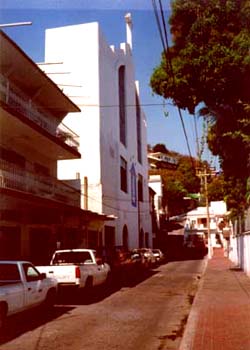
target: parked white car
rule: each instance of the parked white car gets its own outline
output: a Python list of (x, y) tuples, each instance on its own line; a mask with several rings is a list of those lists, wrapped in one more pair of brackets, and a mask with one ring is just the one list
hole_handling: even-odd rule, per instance
[(152, 249), (152, 251), (155, 257), (156, 261), (158, 264), (162, 263), (164, 259), (164, 255), (160, 249)]
[(140, 254), (142, 261), (142, 265), (147, 268), (149, 268), (154, 267), (156, 263), (156, 259), (151, 248), (135, 248), (137, 249), (133, 249), (132, 253), (135, 254), (135, 253)]
[(6, 317), (26, 310), (37, 306), (43, 303), (49, 307), (53, 306), (56, 299), (57, 287), (57, 283), (55, 279), (47, 278), (45, 274), (40, 273), (29, 261), (0, 261), (0, 328), (1, 328)]
[(70, 249), (68, 250), (58, 250), (54, 253), (49, 266), (37, 266), (37, 269), (41, 272), (45, 273), (49, 276), (54, 277), (58, 282), (59, 287), (66, 287), (64, 286), (88, 289), (92, 287), (103, 284), (109, 279), (110, 273), (110, 266), (104, 262), (96, 256), (96, 251), (91, 249)]

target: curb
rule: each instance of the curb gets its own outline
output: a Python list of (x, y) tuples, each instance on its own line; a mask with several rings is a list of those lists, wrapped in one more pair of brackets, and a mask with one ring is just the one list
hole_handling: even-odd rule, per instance
[(203, 278), (207, 268), (209, 258), (206, 258), (201, 276), (201, 280), (198, 287), (197, 291), (195, 295), (194, 301), (189, 314), (184, 332), (180, 345), (179, 350), (192, 350), (193, 346), (193, 341), (195, 333), (198, 318), (199, 312), (199, 297), (201, 293), (204, 283), (204, 278)]

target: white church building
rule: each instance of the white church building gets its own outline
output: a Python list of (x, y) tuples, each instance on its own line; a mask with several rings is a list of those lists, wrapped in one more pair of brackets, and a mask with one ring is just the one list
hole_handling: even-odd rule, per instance
[(81, 112), (68, 115), (63, 122), (79, 135), (81, 159), (73, 160), (63, 160), (58, 162), (58, 178), (65, 180), (81, 179), (81, 208), (110, 216), (116, 220), (107, 221), (102, 232), (95, 236), (90, 237), (89, 241), (97, 239), (105, 247), (120, 246), (130, 249), (137, 247), (152, 246), (152, 228), (149, 202), (146, 119), (139, 101), (139, 86), (135, 79), (132, 49), (132, 23), (130, 14), (126, 14), (125, 18), (126, 32), (126, 42), (121, 44), (119, 48), (108, 45), (97, 22), (82, 24), (50, 29), (46, 30), (45, 43), (45, 62), (38, 65), (46, 73), (81, 110)]

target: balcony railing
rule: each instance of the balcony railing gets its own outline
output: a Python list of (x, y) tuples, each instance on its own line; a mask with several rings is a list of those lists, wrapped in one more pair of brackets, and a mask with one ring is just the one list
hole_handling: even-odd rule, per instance
[(12, 108), (19, 112), (33, 122), (40, 126), (40, 127), (70, 146), (76, 149), (80, 148), (79, 147), (79, 136), (75, 134), (72, 130), (62, 123), (58, 127), (58, 123), (55, 117), (49, 114), (49, 112), (42, 110), (39, 106), (39, 110), (37, 109), (35, 104), (31, 100), (30, 98), (21, 91), (11, 82), (11, 85), (9, 82), (4, 76), (0, 74), (0, 99)]
[(70, 205), (80, 207), (80, 192), (55, 178), (34, 173), (30, 172), (18, 167), (11, 163), (5, 160), (0, 159), (0, 188), (10, 189), (32, 194), (41, 197), (65, 203)]

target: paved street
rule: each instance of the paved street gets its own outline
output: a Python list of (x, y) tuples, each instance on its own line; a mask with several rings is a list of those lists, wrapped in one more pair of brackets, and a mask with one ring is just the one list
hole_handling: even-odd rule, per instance
[(38, 310), (30, 312), (24, 315), (12, 317), (8, 322), (1, 340), (0, 350), (46, 350), (58, 349), (65, 350), (95, 350), (99, 349), (142, 350), (173, 350), (179, 347), (185, 324), (190, 310), (194, 295), (206, 262), (205, 260), (192, 260), (171, 262), (153, 270), (140, 281), (128, 283), (120, 288), (115, 289), (109, 292), (98, 294), (90, 301), (72, 295), (63, 298), (50, 315), (41, 314)]

